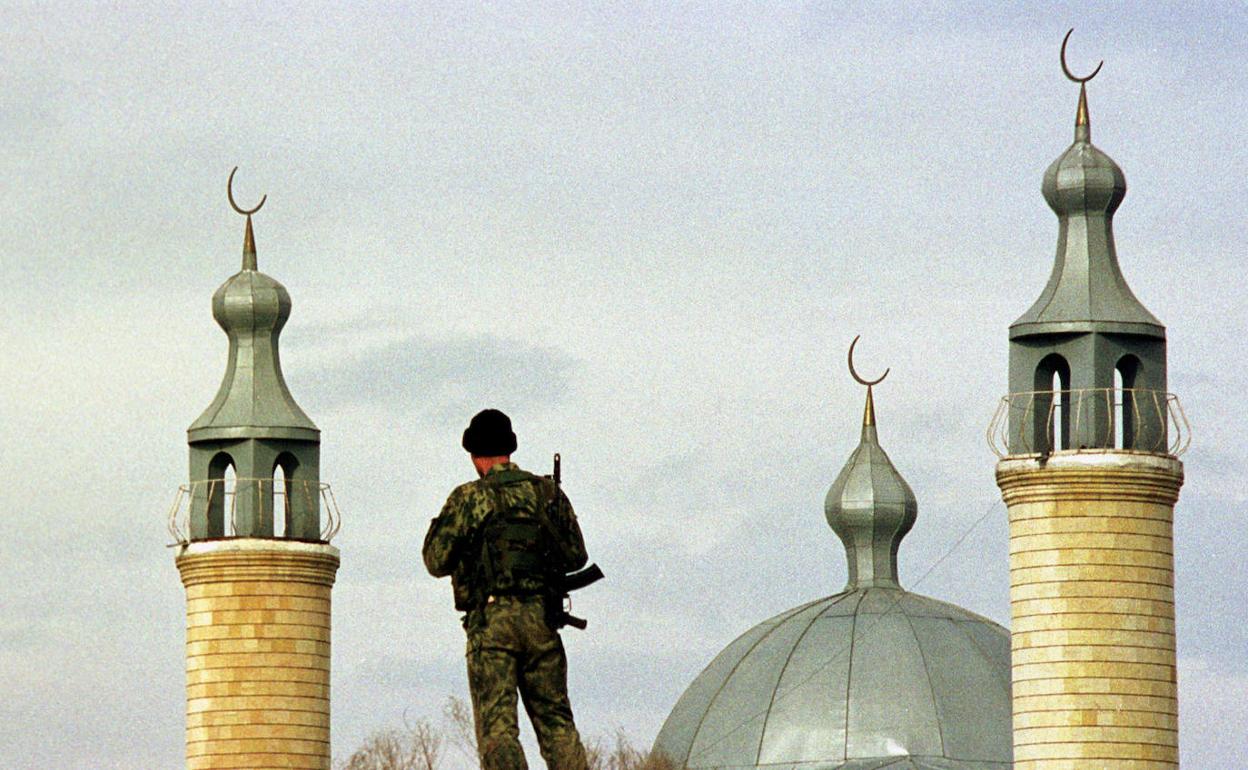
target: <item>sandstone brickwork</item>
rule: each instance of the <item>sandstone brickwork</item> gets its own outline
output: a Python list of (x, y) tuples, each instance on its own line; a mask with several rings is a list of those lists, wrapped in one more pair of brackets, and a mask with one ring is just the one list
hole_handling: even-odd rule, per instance
[(1156, 770), (1178, 768), (1177, 700), (1172, 537), (1173, 511), (1183, 479), (1182, 463), (1172, 457), (1119, 450), (1059, 453), (1048, 458), (1010, 457), (998, 463), (997, 480), (1009, 510), (1011, 591), (1014, 748), (1014, 770)]
[(324, 544), (268, 539), (242, 538), (194, 542), (184, 547), (176, 560), (187, 595), (187, 716), (186, 753), (188, 770), (330, 769), (330, 683), (331, 591), (339, 561), (337, 548)]

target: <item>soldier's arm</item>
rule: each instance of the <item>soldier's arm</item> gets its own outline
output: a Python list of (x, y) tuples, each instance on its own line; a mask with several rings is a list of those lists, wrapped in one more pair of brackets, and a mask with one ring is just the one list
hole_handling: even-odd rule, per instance
[(459, 559), (459, 552), (466, 535), (463, 524), (463, 495), (458, 487), (448, 498), (437, 518), (433, 519), (425, 538), (422, 553), (425, 566), (433, 577), (441, 577), (451, 574)]
[(555, 507), (558, 518), (556, 526), (559, 531), (560, 547), (566, 562), (565, 569), (571, 571), (579, 569), (587, 563), (588, 557), (582, 534), (570, 502), (561, 489), (558, 490), (559, 502)]

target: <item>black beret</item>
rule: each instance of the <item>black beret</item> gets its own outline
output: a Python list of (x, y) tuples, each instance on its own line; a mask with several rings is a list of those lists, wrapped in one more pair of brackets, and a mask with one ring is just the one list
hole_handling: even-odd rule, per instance
[(474, 416), (463, 434), (462, 447), (472, 455), (486, 457), (508, 456), (514, 452), (517, 446), (517, 440), (508, 416), (497, 409), (485, 409)]

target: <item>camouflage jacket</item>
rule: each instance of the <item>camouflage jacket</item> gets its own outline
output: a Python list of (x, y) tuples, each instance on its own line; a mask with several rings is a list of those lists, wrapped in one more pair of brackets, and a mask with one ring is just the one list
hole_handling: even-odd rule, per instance
[[(558, 562), (551, 565), (551, 573), (562, 573), (578, 569), (586, 563), (587, 555), (582, 536), (570, 502), (551, 480), (525, 472), (513, 463), (495, 464), (481, 479), (461, 485), (451, 492), (438, 517), (432, 521), (424, 542), (423, 558), (428, 571), (435, 577), (451, 575), (456, 607), (462, 610), (472, 609), (473, 595), (480, 587), (476, 585), (482, 554), (478, 535), (487, 519), (501, 504), (512, 510), (544, 511), (555, 536), (551, 557)], [(533, 584), (519, 587), (539, 592), (547, 586)], [(559, 505), (550, 505), (555, 494), (559, 494)]]

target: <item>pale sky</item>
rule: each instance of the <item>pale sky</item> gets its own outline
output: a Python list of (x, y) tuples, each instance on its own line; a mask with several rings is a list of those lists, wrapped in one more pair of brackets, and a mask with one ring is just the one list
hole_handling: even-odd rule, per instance
[(255, 221), (260, 268), (287, 285), (295, 303), (281, 352), (293, 395), (322, 430), (322, 471), (343, 510), (342, 563), (334, 593), (333, 740), (343, 757), (371, 730), (438, 713), (448, 695), (466, 695), (462, 640), (448, 584), (425, 575), (418, 553), (426, 526), (451, 488), (473, 476), (458, 439), (473, 412), (490, 405), (512, 414), (522, 465), (544, 473), (557, 450), (592, 556), (609, 576), (576, 599), (590, 629), (566, 632), (573, 704), (586, 735), (624, 731), (647, 746), (686, 685), (730, 640), (765, 618), (844, 586), (844, 552), (823, 518), (823, 497), (857, 441), (863, 394), (844, 369), (844, 350), (857, 333), (862, 371), (893, 371), (876, 393), (881, 441), (920, 499), (919, 519), (899, 554), (906, 587), (1008, 621), (1006, 522), (983, 433), (1006, 386), (1007, 328), (1039, 295), (1052, 265), (1057, 222), (1038, 191), (1044, 168), (1070, 144), (1078, 89), (1061, 75), (1057, 50), (1068, 27), (1072, 69), (1105, 68), (1089, 86), (1093, 141), (1124, 168), (1130, 189), (1115, 221), (1119, 261), (1135, 294), (1168, 327), (1170, 383), (1193, 425), (1175, 531), (1182, 760), (1200, 770), (1248, 767), (1248, 627), (1244, 623), (1248, 409), (1243, 401), (1248, 84), (1248, 11), (1222, 4), (813, 4), (649, 4), (597, 11), (576, 4), (168, 6), (6, 3), (1, 7), (0, 216), (0, 511), (0, 767), (175, 768), (184, 764), (184, 601), (164, 517), (187, 472), (186, 428), (210, 402), (224, 371), (226, 340), (209, 313), (211, 292), (239, 267), (243, 223), (224, 198), (230, 167), (241, 204), (270, 196)]

